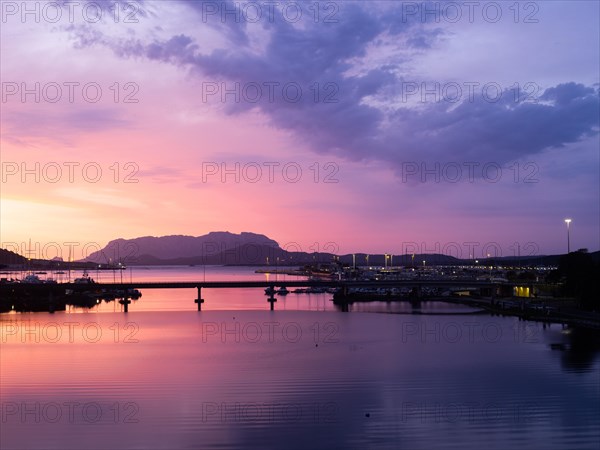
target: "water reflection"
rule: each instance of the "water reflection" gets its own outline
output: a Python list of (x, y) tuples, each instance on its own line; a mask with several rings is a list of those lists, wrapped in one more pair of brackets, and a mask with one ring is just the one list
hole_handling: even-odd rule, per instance
[[(208, 311), (112, 313), (9, 315), (0, 317), (1, 345), (2, 448), (387, 448), (594, 448), (598, 442), (599, 399), (597, 353), (575, 372), (560, 359), (578, 341), (577, 333), (564, 334), (561, 326), (544, 326), (511, 318), (464, 314), (427, 315), (264, 310), (258, 311)], [(557, 343), (571, 344), (564, 352), (551, 347)]]
[(561, 365), (565, 370), (575, 372), (587, 372), (593, 370), (595, 362), (598, 358), (600, 354), (600, 333), (596, 330), (581, 328), (574, 328), (564, 327), (559, 332), (549, 333), (551, 340), (549, 344), (550, 349), (555, 353), (560, 355)]

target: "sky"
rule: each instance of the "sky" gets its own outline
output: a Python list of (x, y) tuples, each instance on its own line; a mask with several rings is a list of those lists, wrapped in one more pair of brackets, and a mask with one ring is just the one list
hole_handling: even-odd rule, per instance
[[(197, 236), (213, 231), (262, 233), (293, 250), (345, 253), (443, 253), (465, 258), (566, 253), (569, 236), (571, 249), (600, 250), (600, 72), (599, 1), (482, 2), (318, 1), (289, 2), (185, 1), (1, 1), (1, 146), (0, 239), (2, 247), (39, 257), (84, 257), (115, 239), (179, 234)], [(568, 231), (564, 218), (572, 218)]]

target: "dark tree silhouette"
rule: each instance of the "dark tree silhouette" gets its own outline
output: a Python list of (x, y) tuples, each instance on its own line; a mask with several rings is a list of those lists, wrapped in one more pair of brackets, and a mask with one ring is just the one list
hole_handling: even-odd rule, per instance
[(581, 308), (588, 310), (600, 311), (600, 266), (584, 248), (560, 257), (560, 259), (557, 276), (565, 278), (565, 294), (575, 297), (578, 301)]

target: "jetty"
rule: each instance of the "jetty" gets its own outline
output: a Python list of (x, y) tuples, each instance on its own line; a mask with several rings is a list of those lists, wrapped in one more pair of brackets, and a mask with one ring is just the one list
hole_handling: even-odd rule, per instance
[[(524, 319), (558, 323), (600, 329), (600, 314), (584, 311), (571, 307), (560, 307), (548, 306), (542, 301), (530, 298), (508, 295), (514, 288), (513, 283), (502, 281), (480, 280), (451, 280), (414, 279), (410, 280), (298, 280), (242, 281), (182, 281), (103, 283), (41, 283), (37, 284), (19, 283), (0, 283), (0, 312), (7, 312), (11, 310), (11, 302), (25, 299), (30, 311), (56, 311), (65, 309), (64, 305), (69, 302), (65, 293), (80, 294), (87, 292), (121, 292), (119, 301), (123, 306), (124, 312), (128, 312), (133, 296), (128, 294), (137, 290), (156, 289), (183, 289), (194, 290), (196, 294), (193, 299), (198, 311), (202, 311), (202, 305), (207, 301), (203, 297), (203, 290), (218, 289), (263, 289), (262, 295), (266, 294), (270, 310), (274, 310), (277, 301), (276, 294), (278, 289), (299, 287), (335, 290), (333, 301), (341, 311), (348, 311), (352, 303), (371, 301), (406, 301), (416, 303), (423, 301), (440, 301), (460, 304), (483, 309), (493, 314), (516, 316)], [(410, 296), (387, 295), (381, 296), (373, 296), (367, 295), (357, 296), (350, 293), (359, 289), (393, 289), (410, 289)], [(432, 296), (426, 293), (433, 288), (446, 289), (456, 292), (476, 291), (477, 295)], [(526, 283), (531, 290), (537, 283)]]

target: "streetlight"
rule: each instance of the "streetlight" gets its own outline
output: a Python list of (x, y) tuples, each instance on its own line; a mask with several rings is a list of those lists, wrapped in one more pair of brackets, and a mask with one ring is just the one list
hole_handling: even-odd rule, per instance
[(573, 219), (567, 218), (564, 220), (567, 225), (567, 237), (568, 249), (568, 253), (570, 253), (570, 224), (572, 220)]

